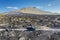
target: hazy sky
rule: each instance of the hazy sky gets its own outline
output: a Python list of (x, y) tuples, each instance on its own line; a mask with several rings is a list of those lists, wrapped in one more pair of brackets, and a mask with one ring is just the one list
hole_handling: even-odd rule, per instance
[(42, 10), (54, 12), (56, 12), (60, 13), (60, 0), (0, 0), (0, 14), (2, 12), (6, 12), (14, 10), (16, 10), (26, 7), (30, 7), (28, 6), (32, 7), (30, 6), (35, 7), (36, 7)]

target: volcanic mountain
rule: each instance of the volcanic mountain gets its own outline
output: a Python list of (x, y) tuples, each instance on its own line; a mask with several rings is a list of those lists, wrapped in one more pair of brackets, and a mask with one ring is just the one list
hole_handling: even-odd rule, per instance
[(35, 7), (27, 7), (29, 8), (24, 8), (20, 10), (21, 12), (26, 13), (38, 14), (50, 14), (52, 12), (47, 12), (39, 9)]
[(59, 13), (54, 13), (46, 11), (41, 10), (35, 7), (26, 7), (28, 8), (23, 8), (19, 10), (7, 12), (6, 14), (14, 14), (12, 15), (17, 14), (18, 14), (18, 15), (22, 13), (25, 14), (32, 14), (43, 15), (57, 15)]

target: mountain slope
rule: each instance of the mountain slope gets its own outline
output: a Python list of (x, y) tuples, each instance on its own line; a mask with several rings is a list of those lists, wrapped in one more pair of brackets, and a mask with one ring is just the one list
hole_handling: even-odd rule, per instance
[(45, 11), (43, 11), (35, 7), (27, 7), (29, 8), (24, 8), (20, 10), (20, 12), (27, 13), (37, 14), (41, 14), (39, 15), (44, 14), (53, 14), (53, 13)]
[(28, 13), (26, 14), (32, 14), (43, 15), (60, 15), (60, 14), (56, 13), (54, 13), (46, 11), (41, 10), (35, 7), (26, 7), (28, 8), (23, 8), (19, 10), (7, 12), (6, 14), (14, 14), (12, 15), (18, 14), (18, 15), (22, 13), (24, 14)]

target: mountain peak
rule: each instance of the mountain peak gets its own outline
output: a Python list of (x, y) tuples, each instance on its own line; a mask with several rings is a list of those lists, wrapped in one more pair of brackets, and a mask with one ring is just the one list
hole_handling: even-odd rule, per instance
[(35, 7), (26, 7), (28, 8), (24, 8), (20, 10), (20, 12), (27, 13), (38, 14), (50, 14), (50, 12), (44, 11), (39, 9)]

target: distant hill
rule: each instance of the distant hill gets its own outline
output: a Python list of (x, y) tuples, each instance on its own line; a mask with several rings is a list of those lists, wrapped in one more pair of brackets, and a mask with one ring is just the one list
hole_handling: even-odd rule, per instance
[(54, 13), (46, 11), (41, 10), (35, 7), (26, 7), (28, 8), (23, 8), (19, 11), (25, 13), (37, 14), (42, 15), (55, 15), (56, 14), (57, 15), (59, 13)]
[(59, 13), (54, 13), (46, 11), (41, 10), (35, 7), (25, 7), (27, 8), (23, 8), (19, 10), (7, 12), (4, 13), (9, 15), (13, 14), (13, 15), (17, 14), (18, 15), (22, 13), (24, 14), (28, 13), (26, 14), (32, 14), (43, 15), (60, 15)]
[(27, 7), (29, 8), (24, 8), (20, 10), (21, 12), (26, 13), (38, 14), (50, 14), (50, 12), (43, 11), (35, 7)]

